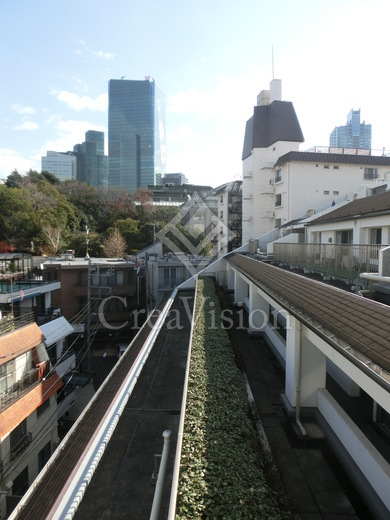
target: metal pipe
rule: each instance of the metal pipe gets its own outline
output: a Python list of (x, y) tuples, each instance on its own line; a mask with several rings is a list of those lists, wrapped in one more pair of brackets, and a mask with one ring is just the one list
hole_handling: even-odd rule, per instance
[(154, 497), (150, 516), (150, 520), (159, 520), (160, 509), (163, 491), (165, 480), (165, 476), (168, 460), (170, 439), (171, 435), (171, 430), (166, 430), (162, 433), (164, 440), (162, 455), (159, 469)]
[(301, 344), (302, 338), (302, 323), (298, 320), (296, 320), (297, 334), (298, 338), (297, 339), (297, 345), (296, 345), (298, 357), (297, 364), (296, 394), (296, 423), (301, 431), (302, 435), (306, 435), (307, 433), (300, 419), (301, 401), (300, 403), (301, 397), (301, 368), (302, 348)]
[(366, 279), (372, 281), (378, 281), (390, 284), (390, 276), (386, 276), (380, 275), (377, 273), (360, 273), (360, 278)]

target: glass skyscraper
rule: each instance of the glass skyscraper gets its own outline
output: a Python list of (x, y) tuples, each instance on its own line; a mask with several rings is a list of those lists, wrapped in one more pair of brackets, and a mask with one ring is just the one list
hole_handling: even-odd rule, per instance
[(104, 155), (104, 132), (90, 130), (85, 133), (85, 143), (75, 145), (73, 149), (73, 153), (77, 158), (77, 178), (80, 182), (84, 182), (93, 186), (107, 188), (108, 184), (108, 157)]
[(147, 77), (143, 80), (109, 80), (108, 146), (109, 150), (109, 187), (123, 187), (131, 191), (154, 184), (165, 174), (166, 166), (165, 121), (165, 101), (163, 93), (157, 88), (153, 79)]
[(360, 109), (356, 111), (351, 110), (347, 117), (347, 124), (344, 126), (335, 127), (330, 136), (330, 147), (337, 147), (361, 149), (371, 149), (371, 141), (372, 129), (370, 124), (360, 123)]

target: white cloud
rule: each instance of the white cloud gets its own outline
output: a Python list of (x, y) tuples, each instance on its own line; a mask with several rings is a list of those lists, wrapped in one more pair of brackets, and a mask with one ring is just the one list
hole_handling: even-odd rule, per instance
[(99, 111), (103, 112), (107, 110), (108, 104), (108, 94), (106, 93), (100, 95), (95, 98), (88, 96), (82, 96), (70, 92), (65, 90), (60, 91), (52, 91), (51, 94), (57, 97), (59, 101), (63, 102), (71, 108), (77, 111), (87, 109), (93, 111)]
[(169, 132), (167, 136), (167, 140), (171, 142), (185, 143), (194, 142), (198, 141), (200, 136), (194, 131), (194, 129), (187, 125), (183, 125), (175, 131)]
[(100, 51), (93, 52), (93, 55), (99, 58), (108, 59), (112, 59), (116, 56), (115, 55), (114, 53), (105, 52), (100, 50)]
[(0, 179), (6, 179), (15, 168), (21, 174), (27, 173), (32, 166), (30, 160), (20, 156), (16, 151), (11, 149), (5, 148), (0, 148)]
[(12, 108), (16, 113), (23, 115), (33, 115), (37, 112), (36, 111), (33, 107), (20, 105), (21, 104), (14, 104), (13, 103)]
[(20, 125), (14, 126), (14, 129), (19, 130), (25, 130), (32, 131), (38, 129), (39, 127), (37, 123), (30, 121), (26, 121)]
[(48, 150), (62, 152), (70, 151), (73, 150), (74, 145), (84, 142), (85, 138), (85, 132), (89, 130), (95, 130), (107, 133), (107, 127), (100, 126), (85, 120), (64, 120), (57, 117), (57, 121), (51, 120), (51, 123), (54, 123), (54, 128), (52, 134), (56, 134), (55, 138), (47, 141), (42, 147), (39, 153), (35, 156), (35, 160), (40, 160), (41, 156), (45, 156)]

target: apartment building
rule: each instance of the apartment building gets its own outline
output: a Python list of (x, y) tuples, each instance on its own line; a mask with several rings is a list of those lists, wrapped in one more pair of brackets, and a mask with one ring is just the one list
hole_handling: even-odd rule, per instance
[(242, 158), (243, 162), (243, 211), (243, 243), (256, 239), (275, 228), (297, 219), (322, 206), (326, 207), (350, 197), (362, 185), (374, 187), (390, 175), (390, 157), (373, 155), (372, 150), (331, 147), (316, 147), (305, 152), (299, 151), (299, 145), (305, 141), (292, 103), (281, 100), (281, 80), (272, 80), (270, 90), (260, 92), (252, 118), (247, 121)]
[(70, 387), (65, 394), (63, 377), (75, 369), (75, 355), (70, 350), (66, 351), (65, 338), (73, 332), (73, 328), (60, 313), (60, 309), (53, 307), (51, 303), (51, 292), (59, 286), (58, 282), (44, 283), (39, 275), (35, 275), (30, 255), (11, 253), (0, 255), (1, 274), (0, 279), (0, 420), (0, 517), (6, 519), (48, 460), (60, 442), (58, 427), (58, 421), (69, 409), (75, 398), (75, 392)]

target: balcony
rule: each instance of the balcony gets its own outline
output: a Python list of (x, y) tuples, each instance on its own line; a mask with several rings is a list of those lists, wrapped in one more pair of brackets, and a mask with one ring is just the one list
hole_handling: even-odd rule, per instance
[(15, 317), (12, 313), (2, 314), (2, 317), (0, 319), (0, 336), (8, 333), (25, 326), (35, 322), (34, 314), (31, 312), (23, 315), (19, 317)]
[(48, 361), (44, 361), (35, 367), (25, 371), (21, 378), (12, 384), (4, 391), (0, 393), (0, 413), (13, 404), (17, 400), (30, 390), (34, 385), (45, 377), (50, 372), (50, 365)]
[(23, 436), (15, 446), (11, 447), (10, 455), (11, 459), (12, 460), (16, 459), (28, 446), (32, 441), (32, 434), (33, 433), (29, 432)]
[(379, 251), (386, 245), (362, 244), (330, 244), (308, 243), (299, 244), (293, 243), (275, 243), (273, 244), (274, 260), (286, 264), (301, 268), (310, 271), (319, 272), (327, 276), (331, 276), (351, 282), (357, 279), (362, 272), (370, 272), (374, 273), (378, 272), (379, 260)]
[(267, 184), (261, 185), (259, 189), (259, 194), (262, 195), (270, 195), (274, 194), (275, 189), (273, 184), (269, 183)]
[(33, 297), (38, 296), (42, 293), (49, 292), (60, 288), (60, 282), (56, 280), (48, 281), (44, 281), (39, 277), (32, 277), (24, 276), (23, 273), (16, 273), (12, 274), (4, 274), (0, 275), (0, 303), (9, 303), (12, 301), (15, 303)]

